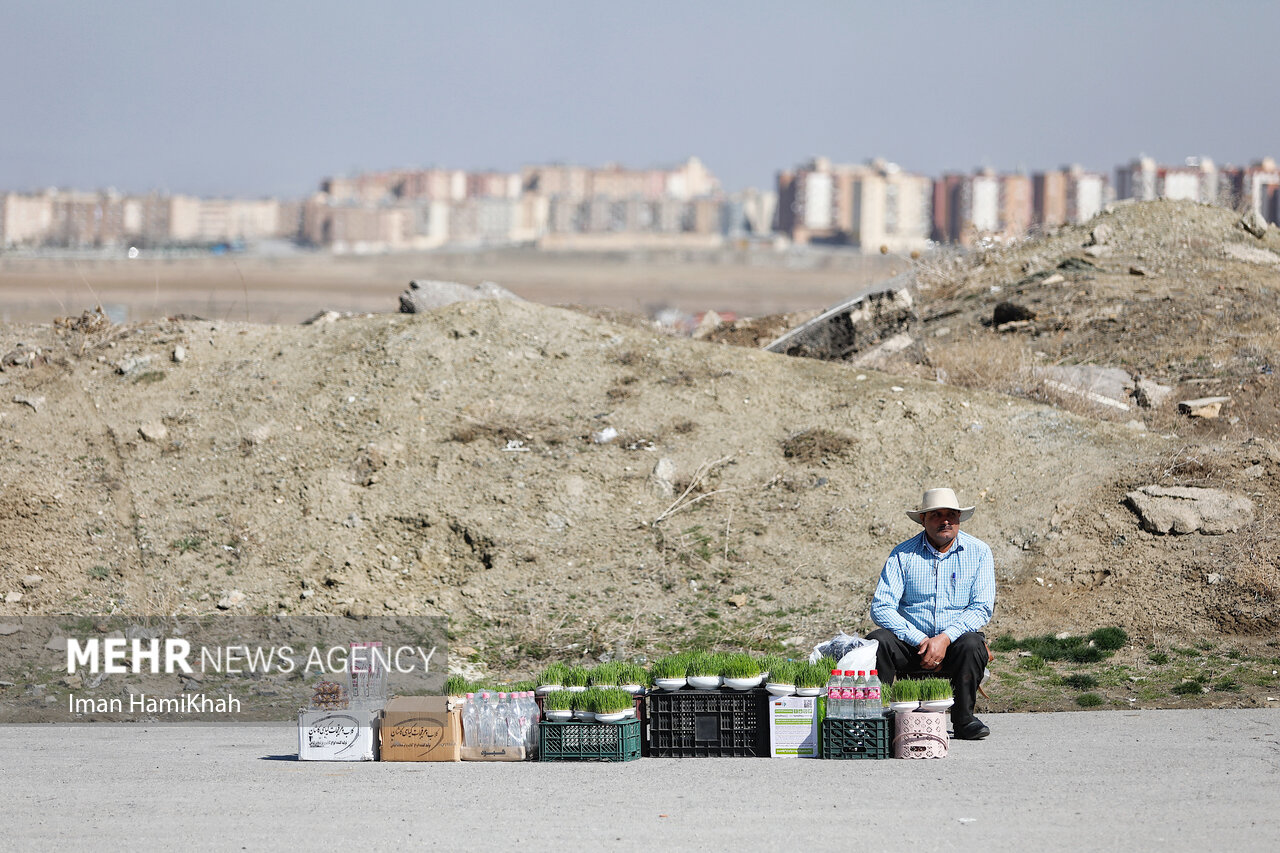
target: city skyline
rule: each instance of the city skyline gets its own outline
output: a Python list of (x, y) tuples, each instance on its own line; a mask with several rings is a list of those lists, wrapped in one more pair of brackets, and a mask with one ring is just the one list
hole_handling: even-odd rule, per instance
[(0, 142), (0, 188), (25, 192), (51, 186), (190, 193), (208, 196), (306, 196), (323, 176), (418, 166), (515, 171), (531, 163), (624, 163), (641, 169), (681, 162), (692, 152), (713, 167), (727, 191), (772, 186), (777, 170), (815, 153), (851, 163), (884, 156), (917, 173), (1054, 169), (1073, 162), (1103, 172), (1144, 153), (1166, 163), (1200, 154), (1240, 166), (1274, 151), (1280, 116), (1263, 109), (1266, 43), (1280, 19), (1276, 5), (1241, 1), (1210, 17), (1194, 3), (1072, 4), (1069, 17), (1060, 7), (990, 2), (960, 8), (933, 4), (807, 3), (780, 12), (765, 3), (648, 4), (643, 11), (570, 3), (487, 3), (461, 8), (394, 2), (198, 6), (139, 3), (121, 9), (67, 0), (36, 6), (11, 4), (0, 40), (0, 72), (23, 83), (7, 92), (11, 119)]

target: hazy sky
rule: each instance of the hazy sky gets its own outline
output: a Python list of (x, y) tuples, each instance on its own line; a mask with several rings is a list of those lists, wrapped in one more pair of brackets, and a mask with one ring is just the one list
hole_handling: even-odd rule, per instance
[(1280, 153), (1280, 111), (1275, 88), (1280, 2), (1064, 2), (775, 2), (690, 0), (633, 2), (320, 2), (0, 0), (0, 189), (29, 190), (52, 186), (246, 195), (304, 196), (326, 175), (403, 166), (511, 169), (536, 161), (654, 166), (700, 156), (730, 189), (772, 185), (775, 172), (818, 153), (846, 163), (882, 156), (925, 175), (989, 165), (1000, 170), (1053, 168), (1072, 162), (1105, 172), (1143, 152), (1169, 163), (1199, 153), (1233, 164)]

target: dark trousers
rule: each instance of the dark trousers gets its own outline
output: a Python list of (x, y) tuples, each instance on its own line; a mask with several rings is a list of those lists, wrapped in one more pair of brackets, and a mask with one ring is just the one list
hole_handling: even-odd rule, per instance
[(962, 726), (973, 718), (977, 690), (988, 662), (988, 655), (984, 635), (979, 632), (967, 632), (950, 644), (939, 669), (931, 671), (923, 669), (921, 659), (916, 648), (902, 640), (889, 630), (881, 628), (868, 633), (867, 639), (878, 640), (877, 659), (878, 676), (883, 683), (890, 684), (899, 677), (947, 677), (952, 684), (954, 704), (951, 710), (953, 726)]

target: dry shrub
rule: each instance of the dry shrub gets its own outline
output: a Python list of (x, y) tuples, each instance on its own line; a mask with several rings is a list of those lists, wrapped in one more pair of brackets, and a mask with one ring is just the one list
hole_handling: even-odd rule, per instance
[(1247, 526), (1223, 548), (1222, 564), (1229, 567), (1228, 576), (1243, 590), (1257, 600), (1280, 601), (1280, 541), (1280, 533), (1268, 525), (1256, 524)]
[(1028, 386), (1034, 364), (1033, 356), (1018, 337), (1001, 335), (985, 335), (947, 342), (944, 346), (932, 347), (928, 353), (928, 363), (938, 381), (964, 388), (993, 391), (1016, 396), (1028, 396)]
[(1174, 486), (1193, 486), (1202, 487), (1214, 485), (1223, 485), (1230, 481), (1233, 470), (1232, 461), (1213, 455), (1206, 447), (1185, 445), (1159, 458), (1149, 474), (1149, 479), (1157, 483)]
[(817, 462), (825, 458), (843, 456), (852, 450), (855, 445), (854, 440), (848, 437), (824, 428), (812, 428), (792, 435), (781, 443), (785, 457), (802, 462)]
[(1097, 420), (1124, 421), (1142, 416), (1131, 404), (1128, 411), (1092, 401), (1083, 395), (1058, 387), (1039, 370), (1035, 357), (1024, 339), (1014, 335), (991, 334), (952, 341), (928, 351), (927, 362), (935, 380), (960, 387), (995, 392), (1048, 404), (1081, 416)]
[(917, 288), (923, 293), (928, 293), (932, 299), (946, 299), (954, 297), (961, 289), (969, 273), (974, 267), (974, 257), (961, 249), (954, 248), (941, 248), (922, 255), (913, 262)]
[(484, 438), (503, 442), (514, 441), (530, 442), (538, 438), (548, 443), (558, 443), (564, 437), (548, 434), (551, 430), (551, 424), (542, 418), (519, 411), (508, 411), (502, 408), (492, 399), (469, 406), (460, 413), (463, 422), (450, 433), (450, 440), (468, 444)]

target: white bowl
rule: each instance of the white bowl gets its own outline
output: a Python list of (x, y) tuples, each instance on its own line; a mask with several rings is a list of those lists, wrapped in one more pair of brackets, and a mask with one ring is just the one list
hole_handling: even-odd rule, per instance
[(679, 678), (659, 678), (655, 679), (655, 685), (659, 688), (666, 691), (677, 691), (686, 685), (686, 678), (681, 677)]
[(917, 701), (912, 701), (910, 702), (892, 702), (890, 705), (891, 710), (898, 712), (912, 712), (918, 710), (920, 703)]
[(825, 687), (798, 687), (794, 690), (796, 695), (804, 697), (815, 697), (820, 695), (825, 691)]
[(549, 721), (562, 722), (570, 720), (573, 716), (574, 712), (570, 709), (560, 709), (556, 710), (548, 710), (543, 713)]
[(723, 681), (724, 685), (738, 691), (744, 691), (758, 687), (763, 678), (760, 674), (752, 677), (738, 678), (724, 677)]
[(954, 697), (948, 697), (944, 699), (924, 701), (920, 702), (920, 706), (921, 710), (932, 711), (944, 711), (951, 707), (954, 703)]
[(558, 691), (563, 689), (562, 685), (550, 684), (538, 686), (535, 690), (536, 695), (545, 695), (551, 692)]
[(576, 686), (570, 686), (566, 688), (569, 692), (585, 692), (588, 688), (584, 685), (578, 685)]
[(714, 676), (688, 676), (687, 681), (690, 687), (699, 690), (714, 690), (720, 687), (722, 680), (718, 674)]
[(628, 717), (626, 710), (621, 712), (605, 713), (597, 713), (595, 716), (595, 722), (600, 723), (616, 723), (620, 722)]
[(633, 694), (644, 693), (644, 686), (637, 684), (625, 684), (620, 686), (621, 689)]
[(768, 691), (771, 695), (779, 697), (793, 695), (796, 691), (794, 684), (787, 684), (768, 682), (765, 686)]
[(593, 712), (587, 711), (575, 710), (574, 714), (576, 718), (584, 722), (594, 722), (597, 715)]
[(637, 716), (636, 708), (634, 706), (624, 712), (625, 716), (633, 718)]

